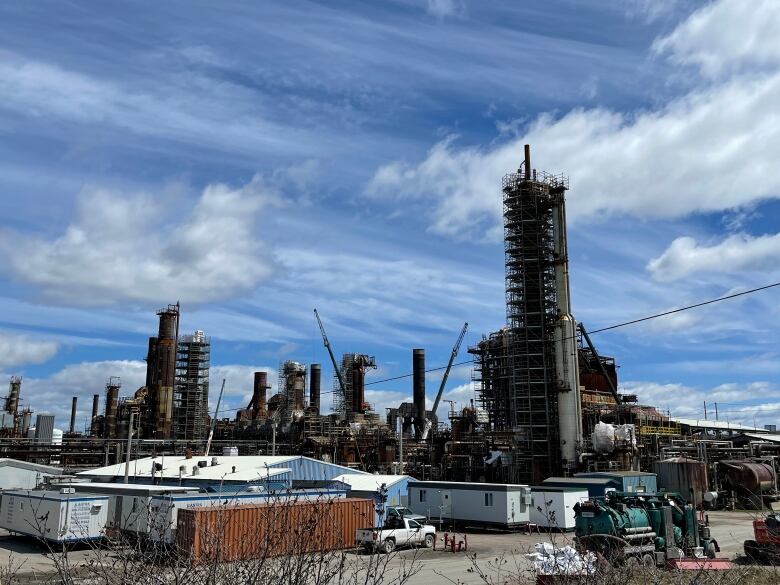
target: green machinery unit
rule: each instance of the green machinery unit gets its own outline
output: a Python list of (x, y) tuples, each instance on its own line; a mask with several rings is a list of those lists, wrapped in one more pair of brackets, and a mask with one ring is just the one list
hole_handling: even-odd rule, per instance
[(698, 521), (696, 510), (677, 493), (642, 493), (608, 492), (603, 499), (591, 499), (575, 505), (575, 529), (578, 542), (586, 548), (599, 552), (612, 561), (630, 564), (663, 565), (668, 560), (696, 556), (714, 557), (719, 548), (716, 541), (711, 538), (709, 527), (704, 523)]

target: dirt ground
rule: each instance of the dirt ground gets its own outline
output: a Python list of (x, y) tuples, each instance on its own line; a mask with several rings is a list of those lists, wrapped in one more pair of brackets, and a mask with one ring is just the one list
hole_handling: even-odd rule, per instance
[[(400, 551), (393, 564), (399, 565), (403, 560), (418, 555), (420, 570), (410, 581), (410, 585), (429, 585), (452, 582), (469, 583), (483, 583), (482, 577), (468, 570), (473, 566), (470, 555), (475, 554), (481, 568), (495, 572), (496, 559), (504, 557), (515, 570), (528, 570), (531, 566), (522, 554), (531, 550), (536, 542), (549, 541), (557, 545), (570, 544), (574, 535), (570, 533), (538, 534), (510, 533), (471, 530), (457, 533), (457, 541), (468, 540), (468, 552), (451, 552), (441, 550), (441, 539), (437, 545), (438, 550)], [(709, 516), (711, 531), (721, 547), (721, 556), (733, 559), (741, 554), (744, 540), (751, 538), (754, 512), (711, 512)], [(33, 539), (12, 536), (0, 530), (0, 566), (7, 566), (9, 562), (20, 566), (23, 573), (46, 573), (52, 570), (53, 566), (45, 548)], [(90, 553), (88, 548), (71, 551), (71, 563), (77, 563), (86, 560)], [(440, 540), (444, 533), (439, 533)]]

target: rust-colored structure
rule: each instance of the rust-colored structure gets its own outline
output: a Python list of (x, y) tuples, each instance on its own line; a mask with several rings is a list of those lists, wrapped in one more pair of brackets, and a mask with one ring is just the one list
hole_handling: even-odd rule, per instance
[(158, 336), (149, 338), (147, 361), (147, 371), (146, 382), (148, 401), (148, 406), (142, 432), (146, 438), (167, 439), (172, 436), (174, 386), (176, 373), (176, 357), (180, 308), (178, 303), (156, 312), (159, 318)]
[(179, 511), (176, 538), (178, 550), (197, 564), (248, 560), (268, 557), (318, 553), (355, 547), (356, 529), (372, 526), (374, 522), (374, 502), (368, 499), (347, 498), (289, 502), (281, 501), (265, 504), (230, 507), (222, 506), (207, 508), (183, 509)]
[(315, 363), (310, 364), (309, 391), (309, 411), (317, 415), (321, 414), (320, 413), (321, 378), (321, 364)]
[(110, 377), (106, 385), (106, 392), (103, 438), (117, 438), (117, 422), (119, 391), (121, 387), (121, 380), (117, 377)]
[(251, 420), (267, 417), (267, 392), (270, 387), (267, 378), (267, 372), (262, 371), (254, 372), (253, 396), (250, 404), (251, 416)]

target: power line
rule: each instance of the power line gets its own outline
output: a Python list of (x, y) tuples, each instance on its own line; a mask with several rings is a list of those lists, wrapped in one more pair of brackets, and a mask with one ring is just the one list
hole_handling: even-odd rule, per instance
[[(780, 282), (774, 283), (748, 290), (701, 302), (675, 309), (658, 313), (644, 317), (593, 330), (587, 331), (590, 335), (619, 328), (677, 313), (727, 300), (780, 286)], [(379, 380), (364, 383), (366, 386), (412, 377), (412, 373), (406, 374)], [(424, 370), (427, 373), (446, 369), (446, 365), (434, 368)], [(473, 363), (469, 360), (453, 364), (453, 366)]]

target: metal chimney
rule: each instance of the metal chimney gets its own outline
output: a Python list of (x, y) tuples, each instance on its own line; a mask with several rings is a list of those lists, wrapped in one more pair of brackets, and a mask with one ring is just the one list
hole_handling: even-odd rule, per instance
[(426, 412), (425, 405), (426, 394), (425, 381), (425, 349), (413, 349), (413, 397), (415, 424), (418, 434), (422, 431), (425, 421), (425, 416)]
[(320, 403), (321, 381), (321, 364), (310, 364), (310, 387), (309, 408), (313, 410), (316, 414), (320, 415)]
[(251, 404), (251, 408), (253, 419), (264, 418), (267, 412), (267, 390), (269, 386), (267, 382), (267, 373), (265, 372), (259, 371), (254, 373), (254, 378), (253, 395)]
[(531, 164), (530, 149), (530, 145), (526, 144), (524, 147), (524, 166), (525, 180), (531, 180)]
[(72, 401), (72, 406), (70, 422), (70, 426), (69, 430), (70, 434), (74, 434), (75, 432), (76, 417), (77, 409), (77, 400), (78, 400), (77, 396), (73, 396)]
[(99, 394), (94, 394), (93, 397), (92, 414), (90, 424), (90, 435), (94, 436), (96, 434), (95, 421), (98, 415), (99, 409)]

